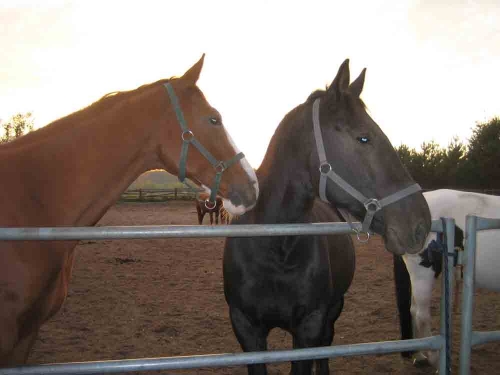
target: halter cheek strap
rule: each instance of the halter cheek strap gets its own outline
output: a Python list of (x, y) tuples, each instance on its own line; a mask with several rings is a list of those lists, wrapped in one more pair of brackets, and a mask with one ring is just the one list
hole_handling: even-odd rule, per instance
[(367, 198), (361, 193), (336, 173), (333, 170), (331, 165), (327, 160), (320, 126), (319, 115), (319, 110), (320, 100), (318, 97), (313, 104), (313, 123), (315, 139), (320, 163), (319, 169), (320, 173), (319, 192), (320, 197), (324, 202), (329, 202), (326, 196), (326, 192), (327, 178), (334, 182), (349, 194), (364, 205), (366, 212), (361, 231), (355, 229), (351, 226), (355, 230), (359, 237), (359, 233), (367, 233), (369, 239), (369, 229), (374, 217), (375, 213), (384, 207), (404, 198), (421, 190), (421, 188), (418, 184), (414, 184), (384, 198), (379, 200), (375, 198)]
[[(179, 104), (178, 99), (171, 84), (167, 81), (164, 85), (168, 93), (182, 131), (181, 137), (183, 142), (181, 149), (179, 165), (179, 172), (178, 177), (181, 182), (184, 182), (186, 175), (186, 169), (188, 150), (190, 144), (193, 144), (198, 150), (210, 163), (214, 168), (216, 172), (213, 184), (211, 188), (211, 194), (207, 203), (205, 202), (207, 208), (214, 208), (216, 203), (216, 195), (218, 191), (223, 172), (228, 168), (245, 157), (242, 151), (227, 161), (221, 161), (216, 159), (195, 137), (192, 131), (188, 128), (182, 111)], [(209, 207), (212, 203), (214, 207)]]

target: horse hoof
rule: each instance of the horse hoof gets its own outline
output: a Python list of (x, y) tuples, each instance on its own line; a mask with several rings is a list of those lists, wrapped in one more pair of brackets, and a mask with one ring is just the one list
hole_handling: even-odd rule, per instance
[(431, 365), (427, 357), (423, 355), (417, 355), (413, 357), (413, 365), (418, 368), (421, 368), (430, 367)]

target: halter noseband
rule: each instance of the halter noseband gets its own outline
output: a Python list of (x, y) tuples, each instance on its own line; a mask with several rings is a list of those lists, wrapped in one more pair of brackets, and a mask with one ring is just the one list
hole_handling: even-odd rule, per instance
[[(192, 131), (188, 128), (182, 111), (179, 104), (178, 99), (171, 84), (168, 82), (164, 84), (176, 113), (176, 115), (182, 131), (181, 137), (183, 142), (180, 155), (178, 179), (182, 182), (184, 182), (186, 175), (186, 165), (188, 149), (189, 144), (193, 144), (198, 150), (210, 163), (214, 168), (216, 172), (209, 199), (205, 201), (205, 205), (210, 209), (215, 207), (216, 203), (216, 195), (218, 191), (222, 175), (223, 172), (238, 161), (244, 158), (244, 154), (240, 152), (230, 159), (226, 161), (217, 160), (195, 137)], [(207, 206), (207, 204), (213, 204), (213, 207)]]
[(326, 196), (326, 191), (327, 177), (342, 188), (346, 192), (363, 204), (367, 212), (363, 221), (361, 230), (357, 230), (351, 225), (353, 229), (357, 234), (359, 239), (359, 233), (366, 233), (368, 241), (370, 226), (376, 212), (382, 209), (382, 208), (421, 190), (421, 188), (418, 184), (414, 184), (384, 198), (379, 200), (375, 198), (367, 198), (333, 171), (331, 164), (327, 160), (321, 131), (319, 117), (319, 110), (320, 100), (318, 97), (313, 104), (313, 124), (316, 143), (320, 164), (319, 171), (320, 171), (319, 194), (321, 199), (326, 202), (329, 202)]

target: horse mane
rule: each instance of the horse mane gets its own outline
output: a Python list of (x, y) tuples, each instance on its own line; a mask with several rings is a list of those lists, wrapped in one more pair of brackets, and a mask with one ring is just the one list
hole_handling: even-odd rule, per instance
[(177, 77), (173, 77), (169, 79), (161, 79), (155, 82), (142, 85), (135, 89), (124, 91), (116, 91), (105, 94), (101, 98), (87, 106), (70, 114), (55, 120), (47, 125), (3, 145), (2, 146), (14, 144), (16, 145), (20, 145), (34, 141), (40, 141), (51, 135), (55, 131), (59, 131), (63, 128), (70, 129), (72, 124), (76, 122), (82, 122), (92, 117), (97, 113), (109, 110), (111, 108), (118, 103), (133, 96), (142, 94), (146, 90), (157, 85), (163, 84)]
[(168, 79), (161, 79), (155, 82), (142, 85), (135, 89), (124, 91), (116, 91), (108, 93), (103, 96), (97, 101), (82, 109), (60, 119), (54, 122), (62, 121), (72, 116), (81, 114), (82, 115), (91, 115), (93, 112), (98, 111), (106, 110), (111, 107), (118, 102), (133, 95), (140, 94), (149, 88), (161, 84), (163, 84), (171, 80), (172, 78)]
[[(294, 172), (294, 165), (289, 160), (290, 150), (300, 149), (301, 145), (308, 139), (308, 135), (312, 133), (312, 121), (311, 112), (304, 109), (310, 107), (316, 98), (324, 98), (329, 96), (328, 86), (323, 90), (315, 90), (307, 97), (306, 101), (300, 104), (287, 113), (281, 121), (275, 131), (268, 146), (263, 160), (257, 171), (258, 181), (262, 181), (261, 186), (272, 185), (275, 193), (279, 196), (284, 196), (286, 190), (276, 192), (276, 187), (281, 187), (287, 189), (286, 185), (276, 183), (270, 180), (278, 178), (288, 179), (289, 175)], [(348, 92), (344, 92), (339, 101), (335, 104), (341, 110), (345, 110), (352, 113), (361, 109), (366, 110), (365, 104), (359, 97)], [(278, 162), (282, 167), (279, 175), (270, 173)], [(267, 194), (263, 189), (261, 195)]]

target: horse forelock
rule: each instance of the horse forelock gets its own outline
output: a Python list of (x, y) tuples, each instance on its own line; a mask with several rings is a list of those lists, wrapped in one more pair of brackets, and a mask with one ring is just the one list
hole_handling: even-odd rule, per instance
[[(340, 100), (336, 100), (335, 104), (343, 107), (347, 107), (350, 109), (354, 109), (356, 104), (360, 105), (361, 108), (366, 111), (368, 110), (366, 105), (362, 99), (355, 95), (347, 91), (342, 91), (341, 93)], [(318, 98), (328, 98), (329, 100), (331, 94), (328, 91), (328, 85), (325, 90), (318, 89), (312, 92), (307, 98), (306, 103), (312, 103)]]

